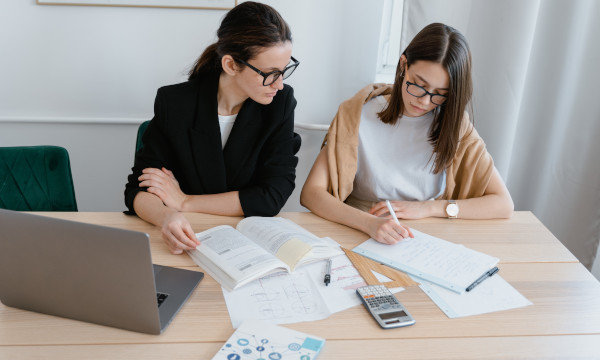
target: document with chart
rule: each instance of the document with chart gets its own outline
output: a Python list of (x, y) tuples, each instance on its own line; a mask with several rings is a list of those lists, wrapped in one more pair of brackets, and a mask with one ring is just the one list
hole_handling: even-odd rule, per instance
[[(331, 283), (326, 287), (323, 282), (325, 271), (325, 262), (321, 261), (301, 268), (292, 273), (278, 273), (263, 277), (233, 291), (228, 291), (223, 286), (223, 293), (230, 316), (233, 328), (237, 328), (244, 321), (255, 319), (275, 324), (285, 324), (324, 319), (332, 314), (360, 304), (361, 300), (356, 294), (356, 288), (367, 285), (345, 254), (332, 258), (331, 277)], [(380, 281), (389, 281), (387, 277), (375, 274)], [(389, 289), (394, 293), (404, 290), (403, 288)]]

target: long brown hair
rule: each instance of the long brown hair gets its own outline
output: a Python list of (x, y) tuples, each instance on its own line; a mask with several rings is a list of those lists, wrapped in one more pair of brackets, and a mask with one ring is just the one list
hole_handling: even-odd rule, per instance
[(433, 145), (435, 157), (434, 172), (436, 174), (450, 166), (458, 146), (461, 124), (466, 109), (472, 114), (471, 101), (473, 88), (471, 74), (471, 53), (465, 37), (458, 31), (452, 27), (439, 23), (432, 23), (424, 28), (416, 35), (403, 53), (407, 61), (400, 60), (397, 67), (395, 80), (390, 98), (386, 108), (377, 114), (384, 123), (395, 124), (403, 113), (402, 88), (404, 84), (404, 69), (409, 67), (417, 61), (429, 61), (441, 64), (448, 72), (450, 80), (448, 97), (444, 105), (437, 106), (434, 110), (434, 120), (429, 131), (429, 142)]
[(241, 67), (239, 60), (247, 61), (255, 56), (264, 48), (288, 41), (292, 41), (290, 28), (277, 11), (273, 8), (264, 4), (248, 1), (237, 5), (225, 15), (217, 32), (218, 41), (207, 47), (189, 72), (189, 80), (196, 78), (200, 73), (213, 72), (222, 72), (221, 60), (224, 55), (231, 55)]

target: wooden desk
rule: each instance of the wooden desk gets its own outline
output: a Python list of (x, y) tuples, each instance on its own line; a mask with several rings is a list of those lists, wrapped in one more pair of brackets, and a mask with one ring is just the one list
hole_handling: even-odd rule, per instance
[[(416, 229), (500, 258), (501, 275), (534, 304), (529, 307), (450, 320), (418, 287), (412, 287), (396, 295), (418, 322), (413, 327), (383, 331), (360, 305), (320, 321), (292, 324), (284, 326), (326, 338), (327, 343), (319, 359), (367, 359), (390, 358), (415, 359), (487, 359), (600, 358), (600, 284), (554, 236), (529, 212), (516, 212), (512, 219), (479, 221), (438, 219), (427, 219), (404, 222)], [(210, 359), (233, 332), (220, 287), (210, 276), (206, 276), (163, 335), (157, 336), (142, 334), (25, 311), (0, 305), (0, 359), (42, 358), (47, 359), (135, 359)], [(152, 254), (155, 263), (199, 270), (187, 255), (171, 255), (162, 242), (159, 229), (135, 217), (116, 213), (41, 213), (44, 215), (147, 232), (151, 237)], [(282, 217), (289, 218), (319, 236), (330, 236), (345, 247), (353, 248), (369, 237), (365, 234), (324, 220), (310, 213), (282, 213)], [(186, 214), (196, 233), (219, 224), (234, 225), (241, 219), (198, 214)]]

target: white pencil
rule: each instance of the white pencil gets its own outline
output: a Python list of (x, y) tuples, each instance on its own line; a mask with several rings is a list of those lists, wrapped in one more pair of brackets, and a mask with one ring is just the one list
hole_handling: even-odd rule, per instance
[(390, 204), (389, 200), (386, 200), (386, 204), (390, 214), (397, 223), (400, 224), (400, 223), (395, 213), (395, 212), (392, 207), (391, 202)]

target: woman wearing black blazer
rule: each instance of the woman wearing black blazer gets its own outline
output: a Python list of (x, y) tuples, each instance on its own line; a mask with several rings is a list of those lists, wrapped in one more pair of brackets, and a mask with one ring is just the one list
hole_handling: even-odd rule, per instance
[(206, 49), (194, 66), (187, 82), (160, 88), (157, 93), (154, 109), (155, 114), (143, 137), (144, 147), (136, 154), (134, 166), (125, 188), (125, 203), (131, 213), (136, 213), (141, 218), (162, 228), (163, 239), (173, 254), (199, 246), (189, 222), (180, 212), (196, 212), (232, 216), (272, 216), (278, 213), (294, 189), (295, 170), (298, 160), (295, 155), (300, 148), (300, 137), (293, 132), (295, 101), (292, 88), (282, 83), (295, 69), (299, 63), (292, 56), (291, 33), (286, 23), (274, 9), (266, 5), (252, 2), (244, 2), (227, 13), (217, 33), (218, 41)]

